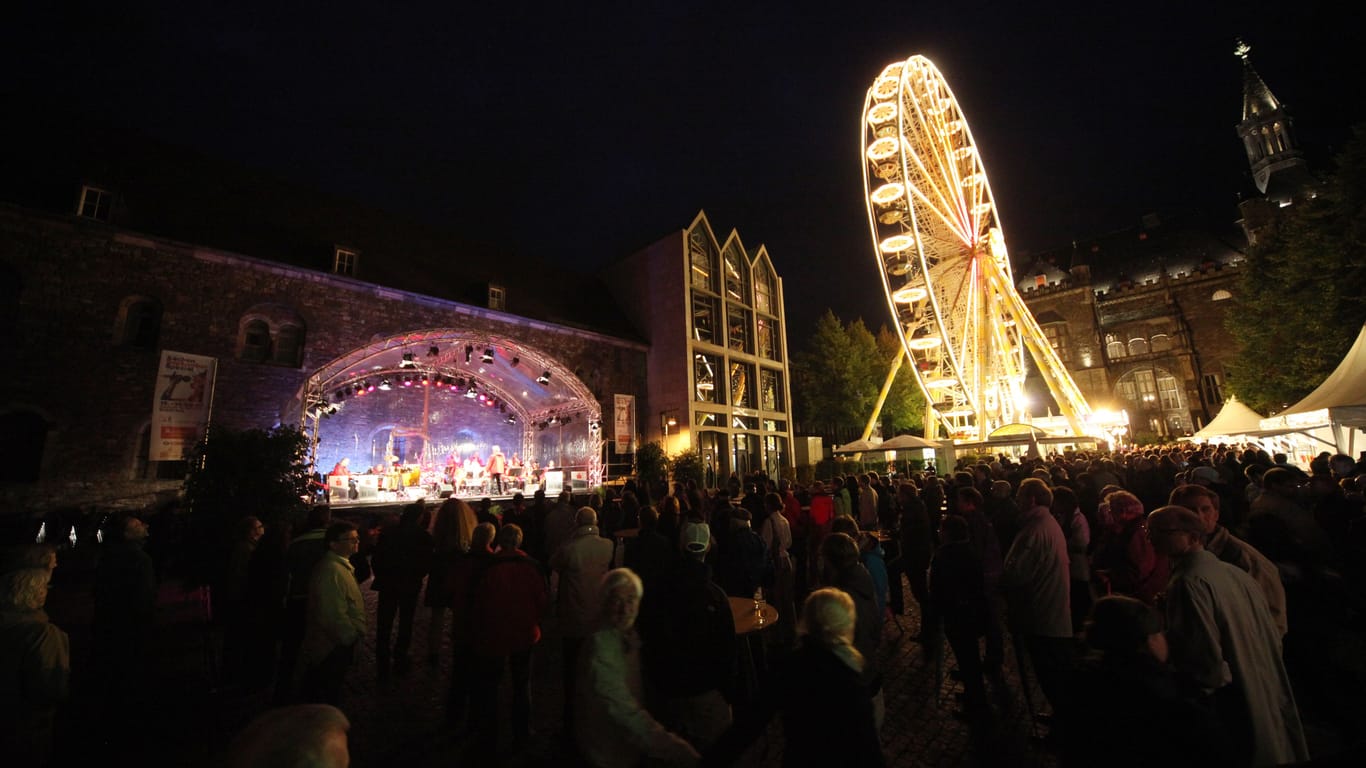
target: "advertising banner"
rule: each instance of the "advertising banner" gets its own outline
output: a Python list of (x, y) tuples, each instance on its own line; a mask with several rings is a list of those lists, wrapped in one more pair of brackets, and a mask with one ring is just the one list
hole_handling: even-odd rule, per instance
[(615, 450), (618, 454), (634, 452), (635, 418), (635, 399), (633, 395), (614, 394), (614, 417), (613, 421)]
[(208, 424), (213, 386), (216, 373), (216, 358), (163, 350), (155, 388), (149, 446), (149, 461), (173, 461), (185, 459), (203, 434)]

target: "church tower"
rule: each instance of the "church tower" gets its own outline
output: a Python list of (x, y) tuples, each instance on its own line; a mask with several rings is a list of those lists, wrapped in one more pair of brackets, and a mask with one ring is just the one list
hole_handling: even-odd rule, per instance
[(1312, 183), (1303, 156), (1294, 143), (1289, 115), (1253, 67), (1249, 59), (1250, 47), (1240, 40), (1234, 52), (1243, 62), (1243, 100), (1242, 119), (1236, 129), (1245, 149), (1257, 189), (1270, 201), (1282, 207), (1310, 194)]

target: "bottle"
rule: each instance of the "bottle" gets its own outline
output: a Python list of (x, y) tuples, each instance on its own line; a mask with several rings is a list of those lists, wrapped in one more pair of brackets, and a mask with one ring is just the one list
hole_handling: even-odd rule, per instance
[(754, 594), (754, 607), (757, 623), (762, 624), (764, 623), (763, 609), (765, 605), (765, 598), (762, 587), (758, 587)]

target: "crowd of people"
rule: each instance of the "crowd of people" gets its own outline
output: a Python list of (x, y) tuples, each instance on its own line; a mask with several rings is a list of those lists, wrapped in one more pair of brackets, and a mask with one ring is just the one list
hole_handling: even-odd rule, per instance
[[(363, 638), (375, 637), (375, 675), (381, 681), (411, 673), (418, 600), (429, 612), (428, 663), (445, 647), (452, 661), (445, 716), (475, 760), (490, 761), (531, 737), (531, 671), (550, 612), (562, 647), (562, 753), (587, 766), (730, 764), (778, 717), (782, 720), (785, 765), (880, 765), (885, 696), (883, 640), (893, 616), (918, 613), (923, 652), (939, 660), (947, 644), (963, 687), (959, 718), (986, 733), (1006, 714), (1004, 693), (1007, 644), (1015, 650), (1024, 700), (1048, 726), (1047, 742), (1067, 765), (1181, 763), (1196, 754), (1216, 765), (1278, 765), (1310, 758), (1295, 698), (1297, 685), (1333, 702), (1335, 676), (1317, 653), (1336, 628), (1359, 621), (1365, 463), (1327, 454), (1314, 459), (1308, 473), (1253, 448), (1180, 446), (1102, 455), (1069, 452), (1044, 458), (962, 461), (947, 478), (930, 471), (861, 474), (802, 485), (761, 476), (732, 477), (723, 489), (626, 487), (605, 495), (516, 498), (504, 508), (451, 498), (432, 508), (419, 501), (372, 525), (332, 519), (327, 507), (314, 507), (303, 530), (249, 516), (239, 521), (220, 589), (224, 676), (239, 685), (271, 690), (278, 715), (317, 725), (309, 748), (319, 754), (345, 754), (346, 684)], [(0, 586), (0, 660), (24, 685), (4, 696), (4, 748), (39, 766), (50, 758), (52, 716), (66, 693), (70, 664), (66, 636), (42, 614), (51, 550), (31, 547), (6, 555)], [(135, 690), (157, 585), (142, 522), (130, 516), (105, 543), (95, 595), (97, 648), (118, 658), (105, 685), (112, 692)], [(758, 654), (737, 635), (729, 598), (764, 598), (779, 610)], [(259, 721), (244, 731), (233, 750), (269, 750), (277, 727)], [(500, 712), (499, 689), (509, 684), (511, 712)], [(377, 610), (367, 611), (364, 588), (377, 592)], [(1125, 738), (1141, 722), (1143, 739)]]

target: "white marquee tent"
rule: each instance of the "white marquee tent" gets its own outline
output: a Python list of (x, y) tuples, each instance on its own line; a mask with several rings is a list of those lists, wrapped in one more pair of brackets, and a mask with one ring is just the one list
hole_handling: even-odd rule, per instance
[(1359, 437), (1366, 445), (1366, 433), (1361, 432), (1366, 425), (1366, 327), (1364, 325), (1355, 342), (1334, 371), (1310, 394), (1284, 411), (1261, 421), (1262, 433), (1284, 433), (1293, 431), (1312, 435), (1312, 431), (1330, 432), (1330, 438), (1338, 451), (1353, 456)]
[(1188, 439), (1194, 442), (1201, 442), (1215, 438), (1231, 436), (1241, 436), (1260, 430), (1263, 417), (1235, 398), (1231, 397), (1223, 405), (1219, 413), (1204, 427)]

